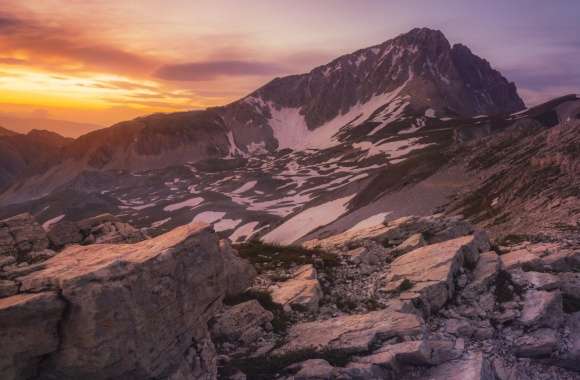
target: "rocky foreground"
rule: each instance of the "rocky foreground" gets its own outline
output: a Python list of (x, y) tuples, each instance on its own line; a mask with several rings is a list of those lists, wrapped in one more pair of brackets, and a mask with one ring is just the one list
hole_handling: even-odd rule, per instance
[(204, 225), (188, 225), (151, 239), (107, 216), (66, 226), (55, 224), (48, 233), (26, 214), (0, 222), (0, 379), (379, 379), (580, 379), (580, 242), (572, 240), (549, 241), (514, 236), (491, 243), (486, 233), (459, 219), (439, 216), (409, 217), (304, 243), (302, 247), (277, 247), (254, 242), (238, 246), (238, 252)]

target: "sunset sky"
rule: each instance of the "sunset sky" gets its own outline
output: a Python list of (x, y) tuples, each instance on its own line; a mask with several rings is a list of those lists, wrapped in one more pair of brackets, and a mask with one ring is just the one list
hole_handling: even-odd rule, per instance
[[(530, 104), (568, 93), (580, 93), (580, 0), (542, 1), (538, 0), (478, 1), (448, 0), (444, 1), (256, 0), (232, 1), (172, 0), (38, 0), (32, 1), (0, 0), (0, 116), (65, 120), (106, 126), (119, 121), (154, 112), (169, 112), (225, 104), (242, 96), (277, 76), (307, 71), (342, 54), (387, 40), (414, 27), (424, 26), (442, 30), (452, 42), (461, 42), (471, 47), (475, 53), (489, 60), (511, 80), (516, 82), (525, 101)], [(77, 135), (78, 131), (71, 130), (69, 135)]]

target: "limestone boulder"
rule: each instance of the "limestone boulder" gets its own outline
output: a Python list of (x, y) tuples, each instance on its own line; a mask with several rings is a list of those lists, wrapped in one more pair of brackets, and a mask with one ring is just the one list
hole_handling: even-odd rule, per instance
[(60, 340), (58, 325), (63, 315), (66, 304), (55, 292), (42, 292), (34, 294), (20, 294), (0, 299), (0, 351), (0, 377), (4, 380), (15, 380), (26, 379), (36, 374), (38, 365), (45, 356), (57, 350)]
[(496, 379), (494, 371), (490, 362), (486, 359), (482, 353), (474, 353), (476, 352), (468, 354), (464, 357), (444, 363), (429, 370), (426, 375), (421, 378), (432, 380), (494, 380)]
[(562, 321), (563, 313), (562, 298), (560, 290), (551, 292), (535, 290), (530, 290), (525, 293), (522, 312), (519, 320), (524, 325), (531, 328), (539, 328), (544, 327), (557, 328)]
[[(232, 253), (221, 248), (217, 236), (205, 225), (193, 224), (180, 227), (159, 237), (132, 244), (103, 244), (68, 247), (58, 255), (44, 262), (46, 267), (17, 279), (21, 284), (20, 291), (52, 295), (57, 291), (60, 295), (52, 304), (65, 303), (67, 312), (66, 317), (59, 320), (59, 336), (56, 344), (43, 352), (42, 368), (36, 368), (42, 378), (77, 379), (137, 379), (148, 378), (187, 379), (213, 379), (216, 375), (216, 355), (206, 324), (220, 306), (232, 280), (226, 277), (237, 275), (227, 268)], [(253, 280), (246, 276), (251, 271), (242, 271), (234, 282), (240, 285), (239, 292)], [(35, 333), (23, 336), (24, 343), (34, 346), (38, 329), (29, 329)], [(5, 317), (16, 325), (17, 315), (9, 314)], [(45, 313), (40, 306), (37, 315), (43, 318)], [(15, 367), (8, 367), (4, 373), (12, 372)], [(3, 347), (11, 341), (2, 340)]]
[(323, 294), (319, 281), (317, 279), (317, 274), (315, 268), (310, 264), (306, 264), (296, 269), (292, 278), (284, 282), (276, 283), (270, 287), (271, 296), (273, 301), (286, 309), (293, 309), (312, 312), (317, 310)]
[(521, 249), (504, 254), (500, 256), (502, 262), (502, 266), (508, 271), (513, 269), (520, 268), (527, 270), (543, 270), (545, 266), (540, 257), (526, 249)]
[(541, 357), (549, 357), (553, 351), (555, 351), (558, 345), (559, 336), (555, 330), (551, 329), (543, 328), (524, 335), (518, 338), (514, 341), (514, 346), (513, 348), (515, 355), (522, 357), (538, 358)]
[(288, 332), (287, 343), (274, 352), (274, 356), (283, 356), (298, 352), (309, 350), (322, 354), (334, 353), (345, 354), (354, 354), (368, 351), (372, 345), (391, 338), (404, 338), (421, 336), (424, 329), (423, 322), (417, 315), (397, 312), (389, 309), (385, 309), (369, 313), (343, 316), (325, 320), (299, 323), (291, 327)]
[(62, 221), (52, 226), (48, 232), (48, 236), (53, 246), (59, 249), (71, 244), (79, 244), (85, 240), (80, 228), (76, 222), (68, 221)]
[(433, 364), (432, 351), (428, 341), (424, 340), (410, 341), (392, 344), (386, 344), (369, 355), (356, 358), (353, 362), (360, 364), (369, 364), (379, 366), (391, 372), (400, 372), (404, 366), (428, 366)]
[[(401, 300), (410, 301), (417, 307), (428, 313), (438, 310), (453, 296), (455, 289), (454, 279), (462, 267), (474, 267), (478, 261), (480, 253), (488, 251), (490, 246), (489, 240), (486, 234), (481, 231), (474, 234), (427, 246), (417, 249), (397, 258), (391, 265), (387, 278), (388, 283), (396, 283), (406, 280), (407, 286), (397, 286), (403, 292), (398, 296)], [(393, 288), (387, 288), (390, 292)]]
[(27, 261), (29, 253), (35, 251), (41, 251), (49, 248), (49, 241), (44, 230), (34, 219), (30, 214), (24, 213), (0, 221), (0, 255), (5, 255), (14, 256), (19, 261)]
[(271, 330), (271, 322), (273, 318), (273, 314), (265, 309), (255, 300), (252, 300), (236, 305), (228, 309), (217, 318), (211, 328), (211, 334), (215, 341), (220, 341), (234, 342), (247, 346), (255, 343), (267, 330)]

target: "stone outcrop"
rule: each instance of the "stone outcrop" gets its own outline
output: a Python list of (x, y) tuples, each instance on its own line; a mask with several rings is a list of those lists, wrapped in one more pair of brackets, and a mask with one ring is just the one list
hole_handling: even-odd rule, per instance
[[(99, 244), (87, 246), (72, 246), (42, 264), (43, 268), (18, 278), (19, 293), (0, 300), (2, 326), (0, 346), (11, 348), (0, 352), (1, 374), (2, 379), (22, 379), (33, 373), (42, 378), (76, 379), (80, 378), (101, 379), (133, 379), (152, 378), (181, 379), (212, 379), (216, 377), (216, 353), (208, 332), (207, 322), (221, 306), (222, 299), (229, 293), (234, 293), (233, 283), (241, 292), (250, 282), (253, 269), (237, 271), (241, 265), (250, 266), (233, 255), (232, 250), (220, 245), (215, 234), (203, 225), (187, 225), (155, 238), (134, 244)], [(238, 267), (228, 267), (233, 261)]]
[(141, 231), (126, 223), (121, 222), (118, 218), (110, 214), (104, 214), (76, 222), (65, 221), (55, 224), (47, 234), (52, 244), (57, 248), (61, 248), (67, 245), (74, 244), (81, 244), (85, 245), (90, 244), (117, 243), (134, 243), (148, 238)]
[(259, 339), (272, 330), (272, 326), (273, 314), (269, 311), (265, 310), (256, 300), (251, 300), (234, 306), (228, 309), (223, 313), (217, 317), (211, 326), (211, 334), (214, 342), (218, 345), (227, 346), (227, 350), (229, 355), (239, 352), (241, 348), (247, 350), (255, 346)]
[(49, 246), (49, 241), (44, 230), (34, 219), (30, 214), (25, 213), (6, 219), (0, 221), (0, 257), (5, 256), (11, 256), (15, 257), (17, 261), (28, 261), (28, 255), (32, 252), (46, 250)]
[(42, 292), (34, 294), (22, 294), (0, 299), (0, 341), (2, 349), (0, 353), (0, 378), (9, 380), (14, 379), (27, 379), (37, 375), (39, 366), (46, 355), (57, 350), (61, 340), (59, 336), (58, 325), (64, 317), (64, 313), (67, 306), (65, 301), (61, 299), (56, 292)]
[(459, 238), (419, 248), (404, 255), (392, 262), (387, 278), (388, 282), (384, 290), (390, 292), (400, 291), (400, 300), (408, 300), (413, 302), (415, 306), (430, 313), (438, 310), (453, 296), (455, 285), (454, 280), (462, 267), (476, 266), (480, 253), (489, 250), (489, 240), (485, 234), (479, 232), (473, 235)]
[(322, 291), (319, 283), (317, 279), (316, 269), (311, 265), (305, 265), (296, 269), (292, 276), (289, 280), (272, 285), (270, 289), (273, 301), (285, 308), (312, 311), (317, 311), (320, 300), (322, 296)]
[(401, 338), (421, 336), (422, 330), (422, 323), (420, 318), (411, 314), (401, 313), (394, 310), (386, 309), (362, 315), (351, 315), (320, 321), (300, 323), (292, 327), (288, 334), (288, 343), (275, 351), (274, 355), (282, 356), (307, 350), (323, 353), (343, 353), (352, 354), (368, 351), (373, 344), (392, 338)]

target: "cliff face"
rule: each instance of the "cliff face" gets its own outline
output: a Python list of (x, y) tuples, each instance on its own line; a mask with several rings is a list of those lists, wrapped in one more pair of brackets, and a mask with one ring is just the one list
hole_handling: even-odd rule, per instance
[(203, 225), (187, 225), (155, 238), (132, 244), (98, 244), (87, 246), (70, 246), (51, 259), (41, 263), (30, 273), (15, 278), (19, 293), (0, 299), (1, 342), (3, 349), (0, 355), (0, 376), (4, 379), (134, 379), (153, 378), (176, 379), (214, 379), (216, 375), (216, 356), (208, 331), (207, 322), (221, 305), (223, 298), (245, 290), (254, 274), (253, 268), (240, 259), (231, 248)]

